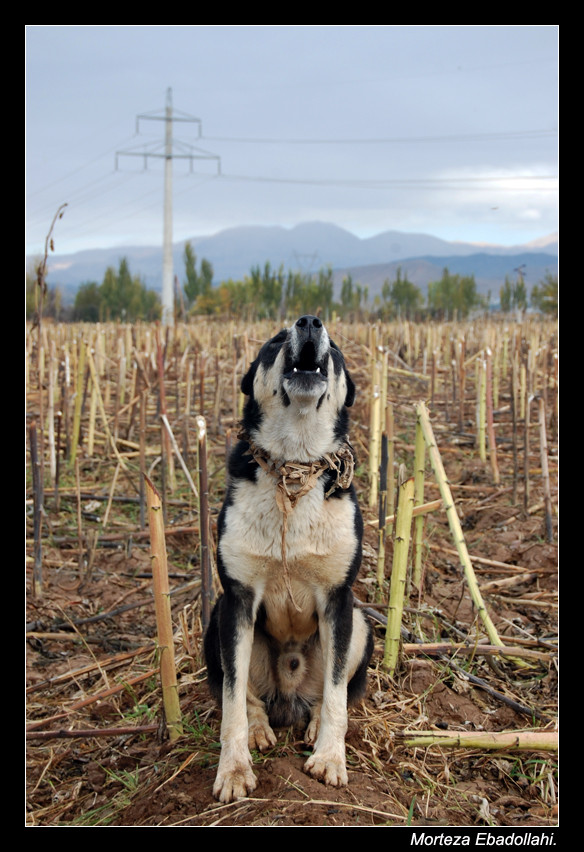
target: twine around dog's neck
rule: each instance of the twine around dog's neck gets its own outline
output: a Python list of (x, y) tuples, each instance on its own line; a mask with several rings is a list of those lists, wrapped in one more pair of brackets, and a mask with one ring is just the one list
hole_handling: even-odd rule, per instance
[(354, 475), (355, 459), (351, 446), (346, 440), (336, 452), (326, 454), (317, 460), (309, 462), (289, 461), (278, 464), (271, 457), (268, 452), (257, 446), (246, 432), (242, 431), (237, 437), (249, 444), (248, 452), (264, 471), (276, 479), (276, 502), (283, 518), (282, 535), (282, 561), (285, 583), (291, 600), (296, 609), (300, 610), (293, 597), (286, 554), (286, 539), (288, 519), (301, 497), (310, 492), (325, 472), (332, 471), (337, 475), (324, 496), (326, 500), (338, 487), (346, 491), (350, 486)]

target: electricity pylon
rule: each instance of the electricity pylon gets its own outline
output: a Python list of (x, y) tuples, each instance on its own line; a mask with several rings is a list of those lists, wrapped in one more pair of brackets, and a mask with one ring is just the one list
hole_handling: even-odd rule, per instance
[(134, 156), (144, 158), (144, 169), (150, 157), (164, 159), (164, 202), (163, 225), (163, 272), (162, 295), (162, 324), (172, 325), (174, 321), (172, 234), (172, 164), (174, 159), (185, 159), (190, 161), (191, 172), (195, 160), (203, 159), (217, 161), (217, 174), (220, 174), (220, 157), (185, 143), (177, 143), (173, 138), (173, 123), (180, 122), (198, 123), (198, 139), (201, 135), (201, 120), (187, 114), (173, 111), (172, 100), (172, 90), (168, 88), (164, 115), (155, 112), (138, 115), (136, 121), (136, 132), (139, 133), (139, 120), (161, 120), (165, 122), (165, 134), (163, 151), (159, 142), (148, 147), (144, 146), (142, 150), (130, 149), (116, 153), (116, 170), (118, 156)]

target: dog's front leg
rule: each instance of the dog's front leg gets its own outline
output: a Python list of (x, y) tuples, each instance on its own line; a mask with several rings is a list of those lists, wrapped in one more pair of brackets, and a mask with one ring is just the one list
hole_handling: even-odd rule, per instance
[(255, 789), (257, 782), (252, 769), (252, 761), (248, 745), (247, 687), (254, 632), (255, 607), (249, 598), (243, 602), (239, 596), (229, 595), (229, 605), (223, 608), (224, 619), (220, 626), (222, 663), (224, 672), (222, 701), (221, 754), (213, 792), (220, 801), (226, 803), (248, 795)]
[(322, 646), (324, 666), (324, 679), (322, 704), (320, 710), (320, 724), (313, 753), (305, 763), (305, 771), (326, 784), (333, 786), (342, 786), (348, 783), (345, 756), (345, 738), (348, 720), (347, 707), (348, 657), (352, 629), (352, 591), (343, 587), (334, 591), (329, 597), (327, 604), (319, 615), (319, 633)]

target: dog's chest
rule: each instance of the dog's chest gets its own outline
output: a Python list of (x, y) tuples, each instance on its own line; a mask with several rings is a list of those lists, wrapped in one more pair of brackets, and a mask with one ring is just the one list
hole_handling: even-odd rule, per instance
[[(229, 575), (245, 583), (264, 582), (282, 569), (283, 546), (290, 575), (301, 581), (327, 585), (342, 582), (358, 543), (354, 530), (355, 506), (348, 497), (324, 499), (322, 482), (318, 482), (313, 489), (299, 499), (295, 507), (284, 516), (276, 499), (276, 480), (263, 472), (258, 475), (257, 482), (242, 481), (234, 485), (233, 498), (226, 512), (225, 521), (219, 544), (222, 558)], [(283, 527), (286, 522), (286, 533), (283, 541)]]

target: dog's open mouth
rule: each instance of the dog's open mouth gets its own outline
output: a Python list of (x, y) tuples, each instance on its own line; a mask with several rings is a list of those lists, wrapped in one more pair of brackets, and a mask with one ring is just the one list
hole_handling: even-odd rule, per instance
[(308, 340), (302, 347), (296, 359), (286, 365), (284, 376), (285, 380), (292, 380), (296, 378), (307, 379), (316, 378), (326, 382), (327, 376), (327, 366), (325, 362), (319, 362), (317, 359), (317, 353), (315, 345), (312, 340)]
[(295, 399), (298, 403), (304, 404), (312, 400), (319, 401), (326, 391), (327, 383), (327, 365), (328, 359), (319, 358), (317, 348), (312, 340), (308, 340), (302, 346), (295, 357), (290, 352), (283, 375), (284, 401)]

